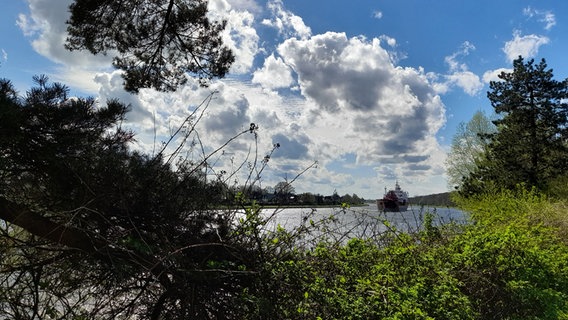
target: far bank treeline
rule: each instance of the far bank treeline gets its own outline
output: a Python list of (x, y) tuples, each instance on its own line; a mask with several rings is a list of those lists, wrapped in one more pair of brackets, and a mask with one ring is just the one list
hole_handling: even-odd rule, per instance
[(352, 205), (358, 205), (363, 204), (366, 200), (355, 194), (349, 194), (339, 195), (336, 190), (330, 195), (322, 195), (318, 193), (306, 192), (300, 193), (296, 193), (292, 183), (287, 181), (281, 181), (273, 187), (269, 187), (261, 188), (257, 186), (240, 186), (226, 189), (224, 198), (219, 203), (231, 203), (236, 196), (242, 199), (247, 204), (254, 202), (261, 205), (296, 205), (307, 206), (314, 205), (318, 206), (339, 205), (343, 204)]
[(453, 197), (451, 192), (443, 192), (445, 193), (440, 193), (421, 196), (411, 197), (409, 199), (410, 204), (414, 207), (425, 206), (449, 207), (455, 207), (456, 205), (452, 198)]

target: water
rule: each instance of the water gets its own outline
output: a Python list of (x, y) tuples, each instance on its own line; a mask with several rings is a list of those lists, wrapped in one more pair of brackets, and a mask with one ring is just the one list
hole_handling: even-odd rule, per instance
[(425, 214), (429, 211), (433, 216), (433, 224), (437, 226), (450, 223), (456, 223), (460, 224), (467, 223), (468, 217), (467, 213), (455, 208), (414, 207), (405, 212), (380, 212), (375, 205), (343, 209), (339, 208), (297, 208), (263, 209), (262, 214), (266, 217), (272, 217), (266, 228), (274, 230), (280, 226), (290, 231), (303, 225), (310, 226), (316, 230), (319, 235), (324, 234), (328, 237), (338, 240), (343, 240), (355, 237), (367, 238), (372, 237), (378, 237), (390, 231), (401, 232), (413, 232), (418, 231), (422, 228)]

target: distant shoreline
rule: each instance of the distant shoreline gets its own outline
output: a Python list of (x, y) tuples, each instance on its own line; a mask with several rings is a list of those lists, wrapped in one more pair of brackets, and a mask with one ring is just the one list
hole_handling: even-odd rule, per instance
[(453, 192), (443, 192), (445, 193), (440, 193), (422, 196), (410, 197), (409, 201), (411, 205), (426, 206), (449, 207), (456, 207), (456, 204), (451, 200)]
[[(329, 205), (331, 204), (311, 205), (301, 205), (297, 204), (283, 205), (276, 205), (272, 204), (262, 205), (261, 203), (260, 207), (264, 209), (269, 209), (290, 208), (340, 208), (343, 206), (339, 204)], [(368, 203), (362, 203), (364, 204), (349, 205), (349, 207), (363, 207), (371, 205)], [(246, 206), (249, 207), (251, 206)]]

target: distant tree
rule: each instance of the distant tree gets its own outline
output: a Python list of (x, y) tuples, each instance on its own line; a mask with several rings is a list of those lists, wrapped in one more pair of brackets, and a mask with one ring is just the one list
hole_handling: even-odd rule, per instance
[(253, 199), (257, 199), (255, 200), (261, 199), (264, 193), (262, 188), (258, 185), (256, 184), (252, 184), (248, 189), (250, 194), (250, 198)]
[(316, 199), (315, 195), (309, 192), (306, 192), (299, 195), (299, 198), (303, 205), (304, 204), (316, 204)]
[(446, 160), (446, 172), (448, 176), (448, 183), (451, 188), (460, 188), (464, 179), (470, 176), (470, 174), (476, 170), (479, 162), (485, 154), (487, 146), (489, 143), (491, 135), (496, 132), (496, 127), (486, 115), (481, 111), (477, 111), (469, 122), (466, 123), (462, 122), (458, 125), (456, 133), (452, 140), (451, 149)]
[(264, 188), (263, 191), (264, 194), (274, 194), (275, 192), (275, 188), (271, 186), (268, 186)]
[(359, 204), (363, 203), (364, 200), (354, 193), (352, 196), (353, 202), (353, 204)]
[(276, 193), (279, 194), (289, 195), (290, 194), (295, 194), (295, 189), (292, 185), (292, 184), (286, 181), (281, 181), (276, 184), (274, 188)]
[(69, 35), (65, 46), (71, 50), (88, 50), (94, 54), (110, 54), (114, 56), (113, 63), (115, 67), (124, 71), (125, 89), (134, 93), (143, 88), (152, 88), (163, 91), (174, 91), (180, 85), (185, 84), (188, 75), (196, 76), (203, 80), (215, 77), (224, 77), (234, 60), (233, 54), (222, 42), (221, 34), (227, 22), (212, 22), (207, 15), (207, 0), (75, 0), (70, 6), (71, 17), (67, 22)]
[(258, 185), (256, 184), (252, 184), (254, 185), (241, 185), (236, 187), (234, 192), (235, 194), (240, 193), (245, 201), (246, 202), (250, 201), (251, 200), (257, 200), (261, 199), (264, 193), (262, 188)]
[(274, 188), (278, 202), (282, 204), (285, 204), (290, 202), (290, 197), (295, 194), (295, 189), (290, 182), (285, 181), (281, 181), (276, 184)]
[(316, 201), (316, 205), (317, 204), (319, 205), (324, 204), (325, 200), (325, 196), (322, 195), (318, 193), (319, 194), (315, 194)]
[(341, 202), (349, 204), (354, 204), (353, 198), (350, 194), (346, 194), (341, 197)]
[(337, 190), (334, 190), (332, 196), (331, 194), (331, 199), (332, 203), (337, 204), (340, 202), (341, 198), (338, 193)]
[(473, 192), (487, 184), (510, 189), (521, 183), (541, 189), (546, 189), (548, 183), (557, 176), (565, 174), (568, 169), (568, 80), (558, 81), (553, 79), (552, 69), (548, 69), (544, 58), (539, 64), (535, 64), (533, 59), (525, 62), (521, 56), (514, 61), (514, 70), (509, 73), (504, 72), (499, 75), (500, 81), (491, 81), (488, 97), (500, 118), (494, 122), (499, 130), (491, 138), (486, 157), (481, 166), (466, 181), (465, 193)]

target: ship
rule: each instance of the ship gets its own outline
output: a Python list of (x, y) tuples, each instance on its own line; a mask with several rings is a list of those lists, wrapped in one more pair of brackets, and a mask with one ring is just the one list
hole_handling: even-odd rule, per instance
[(384, 212), (402, 212), (407, 211), (409, 204), (408, 197), (408, 193), (402, 190), (397, 180), (394, 189), (387, 191), (385, 187), (385, 193), (382, 199), (377, 199), (377, 206), (379, 211)]

